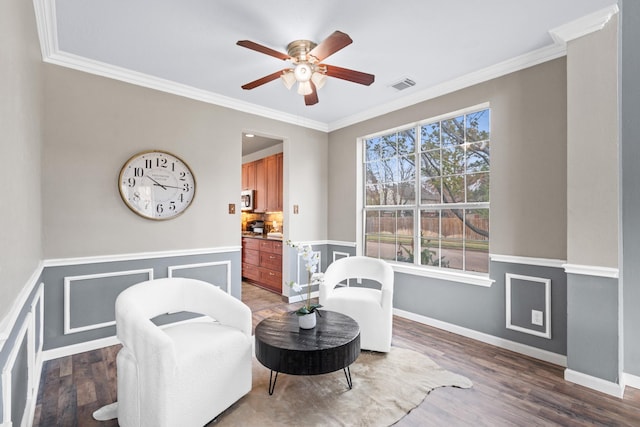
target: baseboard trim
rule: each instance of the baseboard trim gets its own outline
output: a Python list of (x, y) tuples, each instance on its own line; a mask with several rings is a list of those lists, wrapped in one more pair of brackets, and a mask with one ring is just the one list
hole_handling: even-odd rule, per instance
[(47, 361), (80, 353), (94, 350), (118, 344), (120, 343), (116, 336), (113, 336), (104, 338), (85, 342), (57, 348), (42, 351), (42, 360)]
[(624, 373), (623, 376), (625, 386), (628, 386), (640, 390), (640, 376), (632, 375), (633, 374)]
[(619, 384), (588, 375), (577, 371), (566, 368), (564, 372), (564, 380), (598, 391), (618, 398), (623, 398), (624, 392), (624, 384)]
[(568, 366), (566, 356), (519, 343), (483, 333), (435, 319), (398, 309), (394, 309), (394, 314), (401, 317), (463, 336), (521, 354), (564, 367)]

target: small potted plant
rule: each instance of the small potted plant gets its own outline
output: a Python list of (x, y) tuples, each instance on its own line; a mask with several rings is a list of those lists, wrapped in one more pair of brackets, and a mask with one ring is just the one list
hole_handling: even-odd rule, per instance
[[(311, 287), (319, 283), (321, 275), (317, 273), (319, 261), (319, 254), (313, 251), (311, 245), (297, 245), (288, 240), (287, 245), (291, 247), (296, 248), (305, 263), (305, 267), (308, 274), (307, 294), (305, 304), (295, 312), (298, 317), (300, 328), (305, 329), (311, 329), (315, 327), (316, 323), (316, 313), (321, 304), (311, 304)], [(289, 285), (292, 290), (299, 293), (302, 293), (302, 286), (294, 281), (290, 281)]]

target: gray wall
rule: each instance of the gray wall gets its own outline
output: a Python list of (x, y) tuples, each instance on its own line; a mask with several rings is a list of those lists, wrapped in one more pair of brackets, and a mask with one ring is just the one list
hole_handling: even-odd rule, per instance
[[(619, 169), (618, 164), (618, 18), (616, 14), (601, 30), (569, 42), (567, 47), (568, 109), (568, 163), (567, 167), (568, 193), (567, 203), (568, 209), (568, 264), (598, 267), (618, 268)], [(567, 284), (568, 301), (567, 350), (568, 367), (572, 370), (617, 383), (621, 369), (619, 362), (619, 292), (617, 279), (579, 274), (569, 274)]]
[[(561, 260), (566, 259), (566, 79), (566, 60), (560, 58), (403, 109), (378, 118), (335, 131), (330, 134), (330, 188), (329, 239), (356, 241), (356, 139), (362, 136), (487, 102), (491, 109), (491, 254)], [(496, 282), (489, 288), (401, 273), (397, 273), (394, 300), (395, 308), (562, 355), (566, 355), (566, 276), (562, 268), (504, 262), (490, 262), (490, 277)], [(533, 307), (529, 298), (532, 294), (514, 292), (511, 299), (513, 323), (524, 326), (525, 332), (506, 328), (506, 302), (505, 273), (521, 274), (539, 279), (551, 279), (551, 339), (531, 335), (528, 331), (540, 332), (540, 327), (531, 324), (531, 309), (539, 309), (546, 315), (545, 307)], [(532, 291), (536, 302), (544, 298), (544, 292), (537, 287)]]
[(400, 110), (357, 124), (330, 133), (329, 184), (330, 198), (329, 225), (329, 239), (355, 242), (356, 235), (356, 139), (362, 136), (455, 111), (489, 101), (492, 113), (491, 120), (491, 253), (557, 259), (566, 259), (566, 78), (565, 58), (560, 58)]
[(622, 7), (621, 22), (621, 143), (622, 185), (622, 246), (623, 254), (622, 263), (623, 269), (624, 309), (624, 371), (640, 377), (640, 330), (637, 326), (640, 322), (640, 262), (640, 226), (638, 220), (640, 213), (640, 167), (640, 120), (638, 120), (640, 112), (640, 50), (637, 45), (640, 38), (640, 2), (633, 0), (626, 0), (620, 3)]
[[(241, 181), (241, 132), (249, 128), (260, 134), (277, 135), (284, 140), (285, 170), (285, 205), (299, 204), (301, 214), (288, 216), (285, 212), (285, 232), (294, 240), (316, 240), (326, 238), (326, 216), (327, 134), (320, 132), (76, 71), (50, 65), (46, 69), (46, 141), (43, 151), (43, 161), (44, 257), (48, 259), (240, 245), (240, 210), (228, 215), (228, 203), (238, 203)], [(159, 222), (146, 220), (132, 213), (123, 203), (117, 189), (118, 174), (125, 161), (136, 152), (153, 149), (167, 150), (177, 155), (190, 165), (198, 185), (194, 202), (184, 214), (173, 220)]]
[(569, 369), (608, 381), (617, 383), (619, 379), (618, 348), (618, 280), (598, 277), (568, 274), (567, 281), (567, 324), (567, 364)]
[(618, 71), (617, 26), (618, 18), (616, 14), (609, 22), (604, 29), (570, 41), (567, 47), (567, 110), (568, 132), (567, 197), (568, 215), (567, 240), (567, 261), (572, 264), (618, 268), (618, 202), (619, 198), (618, 183), (619, 178), (618, 155)]
[(42, 87), (41, 80), (42, 66), (32, 3), (19, 0), (0, 1), (0, 157), (3, 161), (0, 177), (4, 184), (2, 208), (0, 212), (0, 259), (0, 272), (2, 279), (0, 290), (0, 324), (11, 308), (13, 302), (36, 268), (41, 258), (41, 182), (40, 163), (42, 136)]
[[(0, 3), (0, 157), (2, 164), (0, 179), (3, 183), (2, 204), (0, 211), (0, 328), (0, 334), (6, 332), (3, 327), (12, 327), (7, 317), (17, 310), (16, 326), (10, 331), (8, 339), (0, 349), (0, 369), (10, 369), (12, 381), (7, 387), (11, 392), (14, 411), (3, 407), (3, 384), (0, 388), (0, 423), (7, 418), (18, 426), (26, 403), (27, 358), (24, 343), (17, 335), (17, 329), (25, 322), (26, 312), (14, 302), (36, 270), (42, 254), (41, 241), (41, 182), (40, 163), (42, 136), (42, 88), (41, 79), (42, 67), (32, 2), (20, 0), (5, 0)], [(9, 354), (17, 346), (19, 350), (13, 366), (7, 366)]]

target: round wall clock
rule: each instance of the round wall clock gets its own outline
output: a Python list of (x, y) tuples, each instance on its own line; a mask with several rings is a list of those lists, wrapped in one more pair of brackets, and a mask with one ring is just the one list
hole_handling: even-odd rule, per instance
[(130, 158), (122, 167), (119, 177), (119, 191), (124, 202), (135, 213), (145, 218), (157, 220), (164, 220), (173, 218), (184, 212), (190, 205), (194, 199), (196, 187), (195, 179), (188, 165), (175, 155), (162, 151), (145, 151), (137, 154)]

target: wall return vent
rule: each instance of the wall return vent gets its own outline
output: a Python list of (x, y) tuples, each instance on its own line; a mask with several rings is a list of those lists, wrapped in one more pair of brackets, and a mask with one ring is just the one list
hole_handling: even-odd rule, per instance
[(415, 85), (415, 81), (412, 80), (408, 78), (405, 78), (389, 86), (399, 91), (409, 88)]

